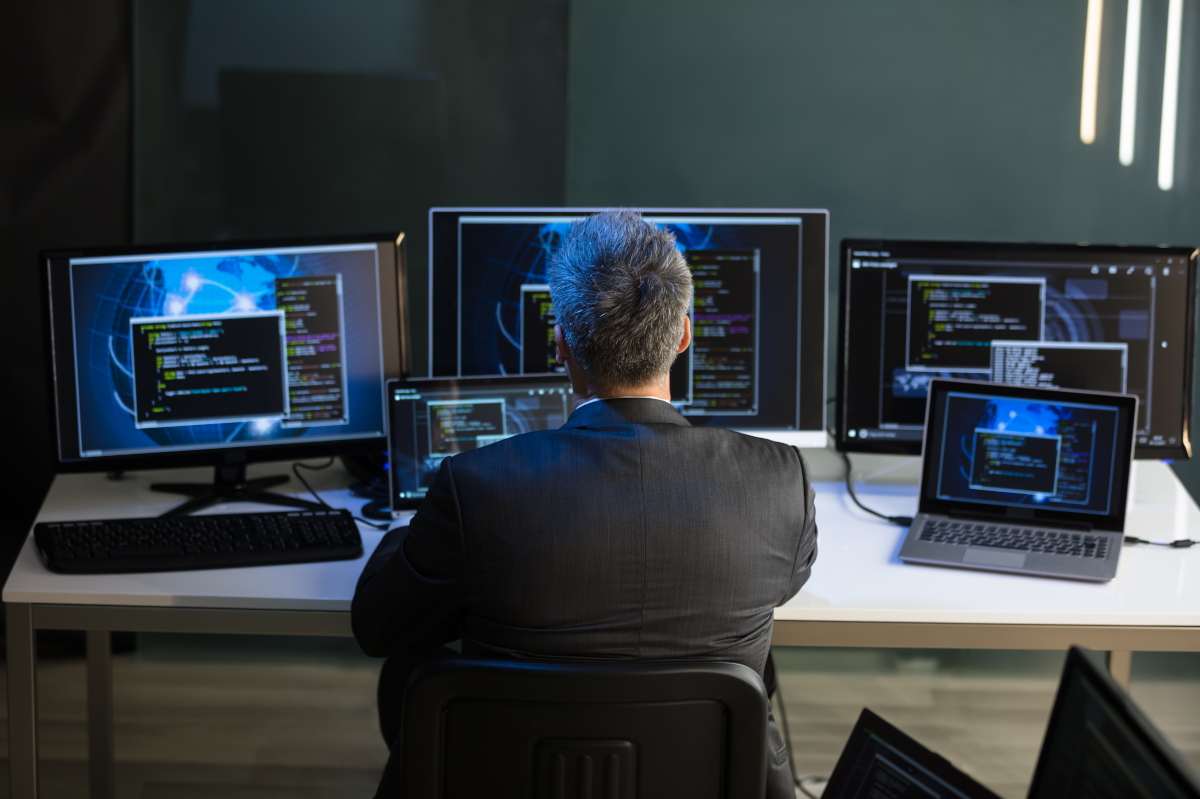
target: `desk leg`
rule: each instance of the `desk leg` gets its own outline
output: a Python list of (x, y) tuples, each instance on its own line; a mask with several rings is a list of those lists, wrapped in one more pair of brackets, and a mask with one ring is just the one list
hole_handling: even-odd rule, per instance
[(1110, 673), (1114, 680), (1128, 693), (1130, 688), (1132, 660), (1132, 651), (1108, 651), (1107, 656), (1107, 662)]
[(86, 634), (87, 654), (87, 683), (90, 799), (112, 799), (115, 795), (115, 783), (111, 633), (106, 630), (88, 630)]
[(31, 605), (26, 603), (7, 603), (6, 608), (6, 657), (8, 673), (9, 752), (10, 790), (12, 799), (36, 799), (38, 791), (37, 747), (36, 668), (36, 645)]

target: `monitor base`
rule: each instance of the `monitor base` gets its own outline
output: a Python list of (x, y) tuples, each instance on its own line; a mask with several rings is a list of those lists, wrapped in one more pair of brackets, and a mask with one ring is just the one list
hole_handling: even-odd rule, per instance
[(152, 491), (185, 495), (192, 498), (164, 513), (162, 517), (187, 515), (214, 505), (232, 502), (248, 502), (323, 511), (326, 507), (317, 503), (267, 491), (269, 487), (288, 482), (288, 475), (277, 475), (246, 480), (245, 464), (216, 466), (214, 483), (155, 483), (150, 486)]

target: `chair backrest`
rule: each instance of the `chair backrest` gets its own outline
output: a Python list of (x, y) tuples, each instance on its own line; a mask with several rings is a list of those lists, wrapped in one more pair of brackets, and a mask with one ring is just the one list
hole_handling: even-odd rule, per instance
[(407, 799), (461, 799), (481, 797), (532, 799), (625, 799), (685, 796), (693, 799), (765, 796), (769, 702), (760, 676), (744, 665), (728, 663), (552, 663), (456, 659), (427, 662), (416, 670), (408, 683), (398, 744)]

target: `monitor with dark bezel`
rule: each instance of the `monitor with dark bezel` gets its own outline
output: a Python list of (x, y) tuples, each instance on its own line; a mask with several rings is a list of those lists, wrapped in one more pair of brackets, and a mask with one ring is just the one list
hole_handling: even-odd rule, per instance
[[(677, 359), (671, 373), (672, 400), (693, 425), (721, 425), (803, 446), (825, 446), (827, 210), (639, 209), (647, 221), (672, 231), (694, 274), (693, 345)], [(431, 376), (446, 377), (552, 373), (562, 368), (554, 360), (552, 333), (555, 319), (546, 278), (547, 261), (574, 221), (602, 209), (434, 208), (430, 214), (429, 362)]]
[(1073, 645), (1069, 650), (1028, 795), (1029, 799), (1200, 799), (1200, 782), (1194, 770), (1115, 681), (1101, 661), (1102, 654)]
[(920, 455), (928, 382), (935, 377), (974, 379), (1034, 387), (1094, 390), (1136, 394), (1140, 401), (1135, 444), (1137, 458), (1174, 459), (1191, 457), (1190, 422), (1197, 251), (1193, 248), (978, 243), (848, 239), (841, 242), (841, 311), (838, 324), (837, 447), (844, 451)]
[(402, 373), (402, 235), (127, 247), (42, 253), (48, 316), (57, 467), (59, 471), (99, 471), (205, 465), (231, 468), (226, 483), (241, 475), (247, 462), (383, 451), (386, 443), (386, 380)]

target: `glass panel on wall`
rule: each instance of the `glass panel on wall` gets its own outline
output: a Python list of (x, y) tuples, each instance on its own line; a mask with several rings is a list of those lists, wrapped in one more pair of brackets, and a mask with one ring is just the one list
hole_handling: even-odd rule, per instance
[[(147, 0), (135, 3), (135, 237), (138, 242), (194, 241), (404, 230), (408, 243), (410, 291), (417, 298), (426, 295), (427, 211), (432, 205), (562, 205), (564, 197), (566, 101), (567, 0), (190, 0)], [(426, 324), (424, 303), (413, 302), (412, 330), (419, 334)], [(414, 347), (416, 373), (424, 371), (424, 347)]]

